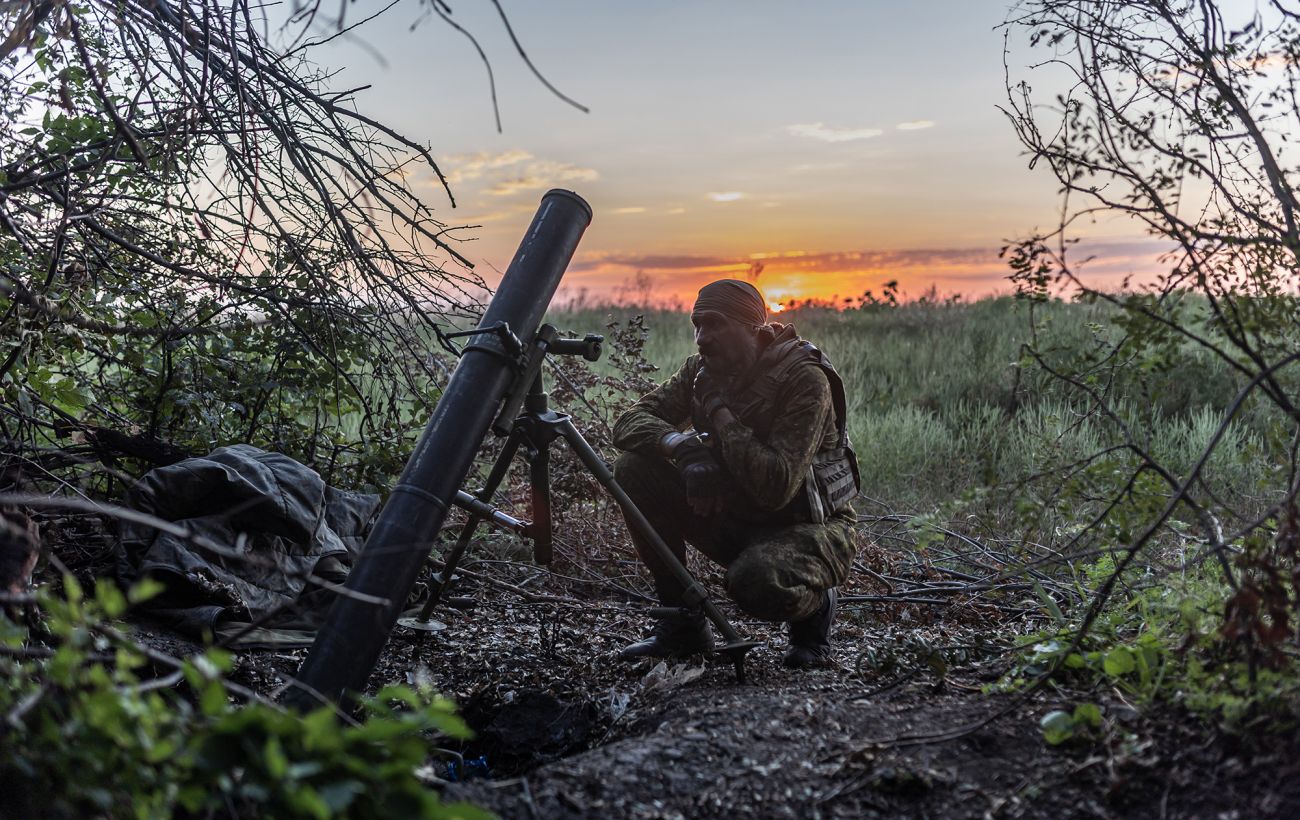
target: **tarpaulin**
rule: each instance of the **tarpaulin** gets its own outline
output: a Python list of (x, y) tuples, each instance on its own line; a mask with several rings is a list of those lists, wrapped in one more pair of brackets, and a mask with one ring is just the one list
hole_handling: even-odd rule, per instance
[(240, 632), (239, 624), (259, 624), (244, 637), (256, 644), (265, 643), (268, 629), (308, 636), (321, 620), (333, 593), (310, 581), (312, 575), (341, 585), (353, 559), (359, 552), (379, 504), (379, 496), (346, 491), (327, 486), (315, 471), (284, 455), (240, 443), (148, 472), (126, 495), (126, 506), (185, 527), (231, 549), (235, 555), (218, 555), (195, 545), (192, 539), (158, 531), (144, 524), (121, 523), (117, 570), (124, 585), (148, 575), (166, 584), (166, 593), (150, 602), (148, 612), (183, 634), (200, 638), (219, 633), (228, 637)]

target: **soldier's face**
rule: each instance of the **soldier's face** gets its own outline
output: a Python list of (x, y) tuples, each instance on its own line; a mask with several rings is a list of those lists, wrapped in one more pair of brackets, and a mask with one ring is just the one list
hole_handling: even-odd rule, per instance
[(725, 374), (735, 374), (753, 362), (757, 355), (758, 337), (753, 328), (737, 322), (719, 313), (710, 311), (691, 313), (694, 327), (694, 340), (706, 366), (710, 371)]

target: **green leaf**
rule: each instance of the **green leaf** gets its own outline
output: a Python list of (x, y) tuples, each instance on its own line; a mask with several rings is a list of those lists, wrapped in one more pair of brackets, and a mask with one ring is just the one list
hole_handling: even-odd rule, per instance
[(1040, 725), (1045, 741), (1051, 745), (1058, 745), (1074, 737), (1074, 721), (1068, 713), (1060, 710), (1055, 710), (1044, 716), (1040, 721)]
[(1098, 729), (1102, 723), (1102, 712), (1098, 705), (1091, 703), (1084, 703), (1077, 705), (1073, 712), (1072, 721), (1076, 724), (1085, 724)]
[(287, 772), (288, 778), (292, 780), (304, 780), (314, 776), (325, 770), (325, 767), (323, 763), (317, 760), (294, 763), (289, 766)]
[(1119, 678), (1132, 672), (1137, 666), (1132, 652), (1128, 647), (1120, 646), (1112, 649), (1106, 654), (1103, 666), (1105, 673), (1112, 678)]
[(1055, 601), (1043, 588), (1037, 579), (1033, 579), (1033, 588), (1046, 610), (1058, 626), (1064, 626), (1067, 622), (1064, 615)]
[(301, 788), (292, 792), (291, 797), (293, 806), (301, 816), (308, 816), (320, 818), (324, 820), (333, 815), (328, 804), (315, 789)]
[(194, 665), (205, 678), (216, 678), (225, 673), (229, 672), (233, 667), (233, 661), (229, 652), (216, 648), (210, 648), (205, 652), (192, 658)]
[(127, 593), (127, 600), (132, 605), (137, 605), (153, 598), (165, 591), (165, 585), (153, 578), (145, 577), (132, 586)]
[(152, 763), (157, 763), (165, 761), (172, 757), (176, 752), (178, 744), (174, 741), (169, 739), (158, 743), (147, 749), (144, 757), (147, 762)]
[(343, 741), (340, 731), (339, 719), (331, 707), (323, 706), (302, 718), (303, 740), (307, 749), (318, 754), (331, 752), (342, 747)]
[(280, 742), (277, 737), (272, 737), (267, 740), (264, 749), (264, 760), (267, 774), (274, 780), (279, 781), (284, 779), (289, 770), (289, 761)]
[(81, 585), (73, 575), (69, 574), (65, 574), (63, 578), (65, 594), (67, 599), (70, 604), (74, 605), (78, 603), (83, 599), (84, 595)]
[(203, 713), (208, 716), (218, 715), (226, 709), (228, 701), (224, 687), (218, 681), (210, 681), (203, 686), (200, 701), (200, 707)]
[(120, 617), (126, 610), (127, 602), (125, 597), (113, 582), (106, 580), (101, 580), (95, 584), (95, 594), (96, 600), (104, 613), (110, 619)]
[(53, 398), (63, 409), (74, 412), (84, 409), (91, 402), (92, 397), (78, 386), (75, 380), (69, 377), (65, 377), (53, 384)]
[(325, 784), (316, 791), (329, 808), (331, 814), (335, 815), (346, 810), (356, 797), (366, 791), (364, 784), (351, 779)]

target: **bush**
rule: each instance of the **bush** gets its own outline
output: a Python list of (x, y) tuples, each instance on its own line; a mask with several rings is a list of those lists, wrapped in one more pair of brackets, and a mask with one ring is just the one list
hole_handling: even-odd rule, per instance
[(71, 818), (91, 816), (351, 817), (480, 818), (488, 815), (468, 805), (443, 804), (429, 786), (431, 741), (439, 737), (464, 738), (469, 734), (448, 700), (406, 687), (389, 687), (363, 702), (361, 720), (352, 720), (325, 706), (304, 716), (292, 713), (225, 680), (231, 658), (215, 649), (179, 662), (130, 640), (112, 621), (158, 590), (149, 581), (125, 595), (105, 581), (87, 599), (72, 575), (65, 575), (63, 596), (41, 592), (27, 604), (29, 628), (0, 617), (0, 714), (0, 802), (8, 816)]

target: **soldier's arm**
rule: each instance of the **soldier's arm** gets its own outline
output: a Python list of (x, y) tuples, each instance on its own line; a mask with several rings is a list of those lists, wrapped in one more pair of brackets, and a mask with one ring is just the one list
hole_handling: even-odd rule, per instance
[(714, 422), (721, 422), (718, 430), (725, 464), (736, 483), (762, 508), (776, 510), (789, 503), (801, 487), (826, 432), (827, 419), (833, 414), (832, 393), (826, 376), (817, 366), (799, 367), (782, 393), (784, 400), (775, 419), (767, 443), (756, 440), (752, 430), (738, 421), (728, 410), (714, 415)]
[(698, 355), (693, 355), (687, 359), (675, 374), (636, 402), (616, 420), (613, 431), (613, 444), (623, 451), (634, 451), (649, 455), (660, 454), (658, 444), (664, 435), (681, 429), (690, 418), (693, 382), (700, 365)]

